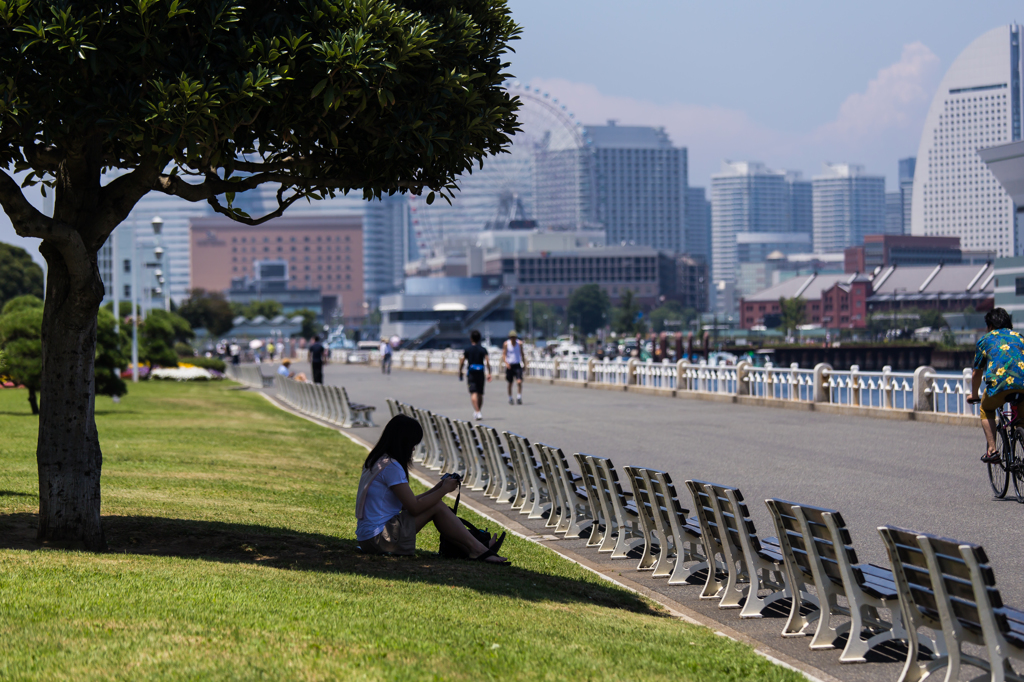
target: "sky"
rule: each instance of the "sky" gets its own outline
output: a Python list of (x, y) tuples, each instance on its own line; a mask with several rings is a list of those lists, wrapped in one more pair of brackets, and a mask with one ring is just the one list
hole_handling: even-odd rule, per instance
[[(969, 43), (990, 29), (1024, 19), (1024, 6), (1005, 0), (974, 1), (918, 0), (839, 2), (721, 0), (698, 2), (673, 0), (509, 0), (514, 18), (523, 28), (522, 38), (515, 42), (508, 73), (562, 101), (583, 123), (664, 126), (675, 145), (688, 147), (690, 186), (707, 186), (724, 159), (761, 161), (771, 168), (802, 171), (808, 178), (820, 172), (823, 162), (859, 163), (872, 173), (885, 175), (890, 189), (895, 189), (898, 159), (916, 155), (923, 122), (936, 87), (948, 67)], [(0, 241), (20, 244), (41, 262), (35, 241), (18, 238), (6, 217), (0, 212)]]
[(1006, 1), (964, 2), (905, 0), (845, 2), (788, 2), (708, 1), (510, 0), (513, 17), (524, 29), (508, 69), (520, 82), (540, 88), (566, 105), (583, 123), (664, 126), (675, 145), (688, 147), (690, 185), (707, 186), (724, 159), (761, 161), (771, 168), (802, 171), (807, 178), (820, 173), (824, 161), (862, 164), (869, 173), (885, 175), (890, 189), (895, 189), (898, 159), (916, 155), (924, 119), (939, 81), (960, 52), (976, 38), (990, 29), (1024, 19), (1024, 6)]

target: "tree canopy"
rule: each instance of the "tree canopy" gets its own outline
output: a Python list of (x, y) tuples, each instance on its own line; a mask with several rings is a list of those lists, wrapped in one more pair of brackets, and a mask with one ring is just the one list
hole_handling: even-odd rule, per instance
[[(517, 128), (518, 101), (501, 84), (509, 78), (503, 58), (520, 31), (503, 0), (50, 0), (8, 0), (0, 3), (0, 166), (0, 202), (19, 236), (42, 238), (40, 252), (47, 261), (46, 301), (42, 329), (45, 372), (37, 453), (40, 488), (39, 538), (82, 540), (92, 550), (106, 547), (100, 519), (101, 452), (95, 423), (94, 378), (98, 307), (104, 295), (96, 255), (113, 230), (151, 190), (208, 205), (216, 212), (251, 226), (278, 216), (294, 202), (360, 190), (366, 198), (399, 192), (451, 195), (457, 176), (508, 147)], [(276, 188), (277, 206), (262, 216), (250, 216), (233, 204), (236, 195), (265, 184)], [(12, 167), (26, 175), (25, 183), (55, 190), (52, 218), (31, 205), (9, 171)]]
[(784, 297), (780, 299), (780, 308), (781, 326), (785, 329), (787, 334), (791, 331), (796, 330), (797, 327), (805, 323), (806, 315), (806, 300), (801, 297), (787, 298)]
[(0, 242), (0, 310), (7, 301), (20, 295), (31, 295), (41, 299), (43, 295), (43, 269), (33, 261), (29, 253), (22, 248), (5, 243)]
[(175, 344), (179, 342), (187, 342), (195, 336), (186, 320), (177, 314), (158, 309), (154, 309), (147, 312), (146, 317), (140, 326), (139, 333), (139, 352), (140, 360), (164, 367), (176, 367), (178, 363), (178, 355), (175, 351)]
[(4, 353), (4, 373), (17, 384), (24, 385), (29, 391), (28, 399), (33, 414), (39, 414), (36, 392), (40, 390), (42, 367), (42, 354), (41, 331), (43, 319), (43, 301), (35, 296), (27, 295), (18, 297), (7, 302), (0, 313), (0, 346)]
[(642, 309), (632, 289), (625, 289), (622, 294), (618, 306), (614, 309), (612, 325), (615, 332), (622, 334), (628, 334), (645, 333), (647, 328), (642, 315)]
[(211, 336), (220, 337), (232, 329), (234, 315), (231, 305), (226, 299), (223, 293), (217, 292), (208, 292), (201, 288), (191, 289), (188, 297), (181, 305), (176, 312), (190, 324), (193, 329), (204, 328)]
[(607, 323), (607, 316), (611, 307), (609, 298), (607, 293), (600, 285), (591, 283), (577, 288), (570, 297), (567, 310), (569, 321), (579, 325), (582, 333), (586, 335), (592, 334)]

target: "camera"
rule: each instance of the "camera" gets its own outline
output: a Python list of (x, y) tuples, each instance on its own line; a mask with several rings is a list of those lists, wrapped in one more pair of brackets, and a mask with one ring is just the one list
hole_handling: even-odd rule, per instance
[(454, 479), (456, 482), (461, 484), (462, 480), (462, 476), (458, 473), (449, 473), (442, 476), (441, 481), (443, 481), (449, 478)]

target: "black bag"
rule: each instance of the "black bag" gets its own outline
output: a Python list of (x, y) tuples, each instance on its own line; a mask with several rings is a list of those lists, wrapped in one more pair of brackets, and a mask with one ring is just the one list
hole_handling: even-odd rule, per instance
[[(469, 555), (463, 547), (441, 535), (440, 540), (439, 551), (440, 555), (446, 558), (457, 559), (470, 559)], [(490, 546), (491, 538), (490, 533), (485, 530), (481, 530), (470, 522), (460, 517), (459, 519), (474, 537), (477, 540), (486, 547)]]
[[(442, 535), (440, 537), (439, 551), (440, 555), (446, 558), (457, 559), (470, 559), (469, 555), (464, 548)], [(460, 517), (458, 517), (463, 524), (474, 538), (486, 547), (490, 546), (491, 536), (489, 532), (480, 529), (470, 522)], [(452, 512), (457, 514), (459, 503), (461, 496), (461, 480), (460, 487)]]

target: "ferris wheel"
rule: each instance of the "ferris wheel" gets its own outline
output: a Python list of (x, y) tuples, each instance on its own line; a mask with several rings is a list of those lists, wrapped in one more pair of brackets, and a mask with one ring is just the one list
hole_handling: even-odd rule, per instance
[(517, 115), (521, 131), (514, 135), (508, 152), (484, 158), (483, 167), (461, 175), (457, 181), (460, 189), (455, 193), (450, 206), (443, 200), (428, 206), (424, 197), (410, 196), (410, 211), (419, 253), (425, 254), (435, 251), (445, 242), (464, 240), (483, 229), (506, 229), (517, 221), (536, 220), (543, 226), (561, 227), (581, 224), (585, 220), (587, 191), (585, 155), (586, 141), (585, 130), (568, 108), (546, 92), (515, 82), (505, 86), (508, 91), (519, 98), (521, 105)]

